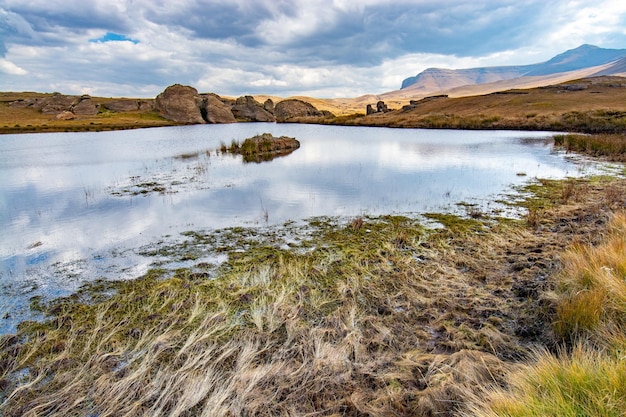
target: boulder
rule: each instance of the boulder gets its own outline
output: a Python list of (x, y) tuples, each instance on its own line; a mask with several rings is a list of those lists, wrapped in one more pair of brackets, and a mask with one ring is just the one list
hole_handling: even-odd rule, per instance
[(274, 110), (274, 114), (277, 121), (284, 121), (298, 117), (319, 117), (333, 115), (328, 112), (324, 112), (320, 111), (311, 104), (307, 102), (297, 99), (287, 99), (277, 103)]
[(389, 111), (387, 105), (382, 101), (378, 101), (377, 104), (377, 112), (382, 113), (380, 112), (385, 113)]
[(71, 111), (73, 106), (79, 103), (80, 98), (76, 96), (71, 96), (65, 95), (58, 93), (53, 93), (52, 95), (43, 99), (38, 104), (40, 110), (42, 114), (56, 115), (65, 112)]
[(75, 119), (75, 114), (70, 111), (63, 111), (55, 116), (55, 119), (60, 120), (71, 120)]
[(155, 100), (151, 99), (145, 99), (141, 100), (138, 100), (138, 106), (140, 111), (153, 111), (155, 107)]
[(203, 116), (208, 123), (233, 123), (237, 121), (231, 110), (231, 105), (224, 102), (218, 95), (211, 93), (207, 94), (203, 94), (202, 109)]
[(44, 98), (28, 98), (20, 100), (14, 101), (10, 103), (10, 107), (15, 108), (36, 108), (40, 109), (40, 104), (43, 99)]
[(203, 106), (204, 101), (195, 88), (176, 84), (168, 87), (156, 97), (155, 105), (155, 109), (163, 117), (178, 123), (191, 124), (203, 124), (207, 122), (203, 117)]
[(272, 100), (268, 98), (265, 102), (264, 101), (263, 107), (266, 111), (272, 114), (274, 114), (274, 104)]
[(94, 102), (90, 96), (85, 95), (85, 96), (80, 97), (79, 102), (72, 106), (71, 111), (76, 115), (93, 115), (97, 114), (100, 105)]
[(275, 118), (273, 114), (266, 110), (263, 105), (257, 101), (251, 96), (247, 96), (243, 97), (239, 97), (235, 102), (231, 109), (234, 116), (237, 120), (256, 122), (274, 122)]

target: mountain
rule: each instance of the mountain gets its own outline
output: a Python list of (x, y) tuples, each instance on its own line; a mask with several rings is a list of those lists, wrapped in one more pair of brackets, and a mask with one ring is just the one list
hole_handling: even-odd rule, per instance
[[(429, 68), (413, 77), (409, 77), (402, 82), (401, 89), (411, 88), (414, 93), (426, 93), (449, 90), (455, 88), (468, 85), (484, 84), (524, 77), (535, 77), (575, 71), (587, 68), (600, 66), (614, 62), (626, 57), (626, 49), (606, 49), (591, 45), (583, 45), (558, 55), (543, 63), (515, 66), (501, 66), (453, 70), (447, 69)], [(603, 71), (610, 71), (608, 68)], [(618, 66), (614, 70), (619, 70)]]

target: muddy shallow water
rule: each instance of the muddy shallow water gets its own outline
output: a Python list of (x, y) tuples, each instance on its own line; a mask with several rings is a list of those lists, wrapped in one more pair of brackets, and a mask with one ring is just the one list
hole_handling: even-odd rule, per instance
[[(20, 320), (31, 316), (26, 307), (33, 296), (51, 297), (68, 294), (87, 281), (98, 278), (113, 279), (133, 278), (145, 272), (157, 258), (156, 251), (145, 249), (184, 239), (183, 232), (241, 226), (263, 228), (318, 216), (356, 216), (394, 213), (410, 215), (435, 211), (502, 213), (503, 207), (494, 202), (514, 186), (536, 178), (559, 178), (582, 175), (595, 167), (570, 160), (552, 149), (551, 133), (537, 132), (423, 130), (276, 124), (232, 124), (158, 128), (115, 132), (20, 135), (0, 135), (0, 333), (12, 331)], [(220, 146), (265, 132), (298, 138), (302, 146), (291, 154), (258, 163), (244, 163), (243, 157), (219, 152)], [(207, 262), (220, 262), (220, 258), (207, 255)]]

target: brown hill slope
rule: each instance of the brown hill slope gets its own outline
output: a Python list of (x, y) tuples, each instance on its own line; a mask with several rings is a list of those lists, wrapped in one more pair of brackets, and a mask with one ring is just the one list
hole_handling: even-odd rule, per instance
[(626, 132), (626, 77), (605, 76), (587, 78), (550, 86), (528, 89), (514, 89), (482, 95), (454, 98), (450, 97), (428, 98), (413, 101), (411, 105), (394, 111), (366, 116), (339, 117), (328, 123), (356, 125), (402, 127), (489, 129), (518, 129), (563, 130), (595, 132)]

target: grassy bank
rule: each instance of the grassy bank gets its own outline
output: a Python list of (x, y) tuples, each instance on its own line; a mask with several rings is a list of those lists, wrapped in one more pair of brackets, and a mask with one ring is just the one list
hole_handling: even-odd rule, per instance
[[(50, 114), (43, 114), (35, 108), (13, 107), (10, 103), (20, 100), (43, 98), (51, 96), (51, 94), (37, 93), (22, 93), (0, 92), (0, 134), (60, 132), (76, 132), (120, 130), (152, 127), (169, 126), (174, 125), (174, 123), (161, 117), (155, 111), (137, 111), (117, 112), (106, 110), (103, 106), (96, 115), (76, 115), (73, 120), (60, 120)], [(109, 98), (96, 98), (97, 102), (103, 104), (115, 99)]]
[(569, 152), (583, 153), (591, 156), (604, 158), (613, 161), (623, 162), (626, 161), (626, 134), (598, 134), (592, 135), (570, 134), (564, 135), (555, 135), (555, 145), (565, 148)]
[[(96, 415), (344, 415), (456, 415), (473, 395), (480, 395), (485, 387), (493, 384), (505, 386), (520, 364), (532, 359), (536, 346), (555, 349), (570, 339), (554, 325), (560, 298), (546, 294), (567, 294), (566, 288), (551, 278), (562, 268), (561, 254), (574, 240), (581, 247), (600, 244), (611, 228), (610, 218), (624, 207), (625, 180), (599, 179), (544, 182), (529, 188), (533, 195), (520, 204), (529, 208), (529, 216), (519, 221), (481, 217), (466, 219), (448, 215), (432, 214), (444, 227), (432, 229), (406, 217), (357, 218), (345, 225), (329, 219), (312, 220), (310, 237), (288, 247), (260, 239), (257, 245), (245, 239), (246, 229), (231, 230), (233, 244), (223, 248), (230, 259), (216, 270), (202, 264), (172, 273), (156, 271), (128, 282), (90, 284), (73, 296), (42, 306), (49, 320), (23, 323), (16, 335), (4, 336), (0, 342), (0, 382), (2, 405), (0, 410), (5, 416)], [(188, 235), (193, 240), (173, 249), (185, 256), (191, 244), (197, 250), (213, 236), (196, 232)]]
[(555, 353), (541, 351), (536, 354), (534, 362), (523, 366), (509, 378), (510, 389), (489, 391), (475, 401), (471, 415), (485, 416), (623, 416), (626, 409), (626, 363), (624, 355), (626, 351), (626, 257), (626, 214), (620, 213), (613, 218), (601, 244), (596, 246), (576, 244), (563, 255), (563, 269), (555, 277), (555, 289), (545, 296), (552, 298), (555, 306), (552, 324), (556, 336), (565, 342), (565, 348)]

